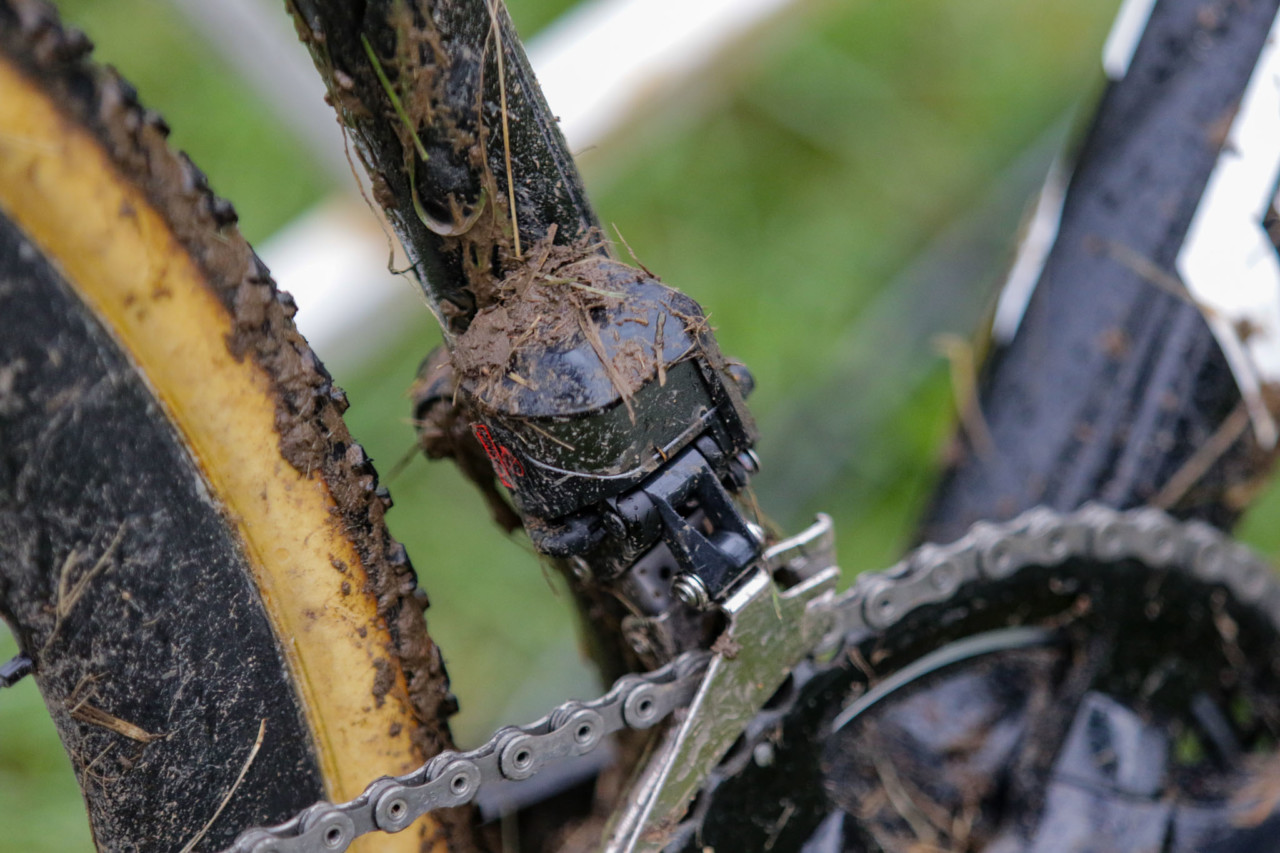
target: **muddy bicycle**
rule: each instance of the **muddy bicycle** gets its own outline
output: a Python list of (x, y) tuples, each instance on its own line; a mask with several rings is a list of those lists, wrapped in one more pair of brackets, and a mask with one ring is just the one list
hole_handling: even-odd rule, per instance
[[(640, 767), (635, 783), (562, 802), (552, 841), (620, 849), (1060, 849), (1066, 838), (1089, 849), (1264, 849), (1273, 819), (1266, 760), (1274, 744), (1275, 587), (1264, 564), (1215, 532), (1235, 519), (1268, 458), (1267, 304), (1225, 305), (1203, 292), (1205, 233), (1264, 234), (1275, 170), (1253, 124), (1266, 109), (1272, 6), (1128, 5), (1110, 86), (1060, 207), (1046, 202), (1056, 241), (1035, 263), (1034, 288), (997, 347), (924, 529), (938, 543), (837, 594), (829, 524), (786, 539), (743, 498), (756, 468), (746, 374), (721, 356), (699, 305), (610, 254), (502, 12), (480, 4), (354, 6), (297, 1), (292, 10), (445, 327), (453, 355), (426, 361), (414, 397), (428, 452), (454, 457), (568, 578), (602, 672), (622, 680), (599, 701), (565, 704), (535, 726), (506, 730), (474, 752), (442, 753), (451, 701), (407, 557), (381, 523), (390, 501), (339, 418), (347, 403), (290, 325), (291, 307), (235, 230), (235, 214), (188, 161), (165, 148), (166, 126), (122, 82), (84, 62), (85, 40), (60, 29), (45, 6), (16, 1), (3, 7), (5, 344), (7, 364), (4, 606), (84, 784), (97, 842), (106, 849), (341, 849), (362, 833), (375, 848), (485, 845), (464, 808), (483, 788), (592, 751), (615, 731), (620, 764)], [(1209, 192), (1240, 161), (1261, 209)]]

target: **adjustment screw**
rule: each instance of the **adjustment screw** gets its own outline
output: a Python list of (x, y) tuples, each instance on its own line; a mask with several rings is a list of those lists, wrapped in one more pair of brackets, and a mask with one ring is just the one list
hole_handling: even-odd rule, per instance
[(592, 579), (593, 573), (590, 565), (582, 556), (573, 556), (569, 558), (568, 563), (571, 573), (576, 580), (584, 583)]
[(710, 605), (710, 596), (708, 588), (702, 579), (695, 574), (686, 572), (678, 575), (672, 583), (672, 593), (679, 601), (692, 608), (701, 610)]
[(758, 473), (760, 469), (760, 461), (758, 456), (753, 449), (748, 449), (738, 454), (737, 460), (748, 473)]

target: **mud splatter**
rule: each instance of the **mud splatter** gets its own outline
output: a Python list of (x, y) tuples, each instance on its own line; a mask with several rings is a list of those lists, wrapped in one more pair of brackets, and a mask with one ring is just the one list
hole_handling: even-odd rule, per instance
[[(118, 170), (138, 187), (172, 226), (174, 236), (203, 274), (209, 289), (234, 319), (226, 347), (237, 358), (254, 360), (269, 379), (276, 402), (276, 419), (281, 457), (303, 474), (322, 479), (333, 496), (342, 526), (352, 539), (369, 578), (379, 611), (391, 630), (396, 657), (405, 674), (416, 716), (425, 722), (412, 733), (416, 750), (423, 759), (451, 745), (444, 718), (455, 703), (413, 594), (417, 580), (403, 548), (390, 537), (383, 520), (388, 501), (378, 489), (374, 470), (341, 421), (348, 401), (293, 326), (294, 300), (277, 290), (267, 270), (237, 230), (235, 208), (212, 193), (205, 175), (184, 156), (167, 147), (168, 126), (159, 115), (141, 106), (133, 89), (113, 72), (85, 61), (92, 44), (80, 33), (61, 29), (53, 10), (31, 0), (11, 0), (20, 25), (1, 33), (14, 56), (44, 80), (53, 100), (97, 137)], [(358, 110), (358, 100), (345, 99), (345, 109)], [(346, 91), (339, 77), (339, 82), (330, 91)]]
[(520, 266), (530, 247), (557, 226), (561, 245), (572, 245), (597, 225), (569, 152), (535, 82), (503, 6), (480, 0), (438, 0), (430, 4), (385, 0), (356, 4), (312, 0), (290, 5), (300, 34), (328, 85), (328, 97), (350, 135), (357, 156), (370, 173), (374, 195), (400, 237), (427, 294), (451, 335), (465, 331), (475, 313), (494, 303), (497, 286)]

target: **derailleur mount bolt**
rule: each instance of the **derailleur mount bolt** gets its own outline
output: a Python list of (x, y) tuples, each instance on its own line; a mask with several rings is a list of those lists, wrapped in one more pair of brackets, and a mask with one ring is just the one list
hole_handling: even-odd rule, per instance
[(686, 572), (678, 575), (672, 583), (672, 593), (679, 601), (692, 608), (700, 610), (707, 608), (711, 602), (709, 591), (704, 581), (695, 574)]

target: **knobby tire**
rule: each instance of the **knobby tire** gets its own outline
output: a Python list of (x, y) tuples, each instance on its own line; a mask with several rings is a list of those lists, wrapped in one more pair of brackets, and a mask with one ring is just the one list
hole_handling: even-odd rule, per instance
[[(341, 420), (347, 402), (292, 324), (293, 308), (236, 228), (235, 210), (212, 193), (199, 169), (166, 146), (167, 128), (115, 73), (89, 63), (87, 38), (61, 28), (50, 8), (30, 0), (0, 0), (0, 612), (35, 665), (34, 675), (83, 789), (95, 842), (101, 850), (219, 850), (246, 827), (282, 821), (318, 799), (345, 800), (381, 774), (405, 772), (451, 744), (446, 719), (454, 707), (440, 655), (427, 633), (414, 569), (383, 523), (390, 500)], [(445, 813), (411, 831), (374, 840), (379, 851), (467, 849), (468, 815)]]

